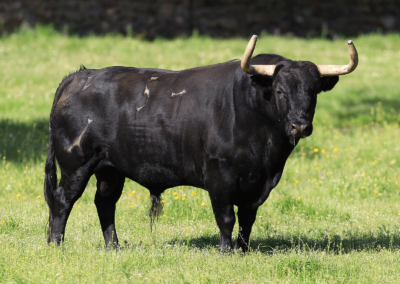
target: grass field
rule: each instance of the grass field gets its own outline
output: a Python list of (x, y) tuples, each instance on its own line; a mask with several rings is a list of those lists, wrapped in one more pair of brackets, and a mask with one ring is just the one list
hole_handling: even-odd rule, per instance
[[(299, 143), (289, 159), (280, 183), (260, 210), (252, 233), (250, 254), (222, 254), (218, 252), (219, 235), (207, 193), (197, 188), (181, 187), (167, 190), (163, 195), (165, 202), (163, 215), (158, 221), (155, 230), (151, 234), (147, 214), (150, 203), (146, 190), (130, 180), (126, 181), (125, 190), (117, 206), (117, 228), (122, 247), (119, 252), (105, 250), (94, 202), (95, 180), (91, 180), (83, 196), (75, 205), (67, 225), (65, 242), (61, 247), (47, 246), (45, 235), (48, 213), (43, 194), (44, 165), (48, 144), (48, 119), (55, 91), (63, 76), (77, 69), (81, 63), (90, 69), (114, 65), (163, 68), (176, 70), (221, 62), (241, 57), (247, 43), (245, 39), (218, 40), (196, 36), (186, 39), (145, 41), (115, 36), (77, 38), (54, 33), (50, 28), (41, 27), (0, 38), (0, 283), (122, 283), (139, 282), (162, 283), (266, 283), (270, 282), (307, 283), (400, 283), (400, 91), (400, 35), (369, 35), (353, 39), (360, 56), (360, 66), (352, 75), (342, 76), (333, 91), (319, 95), (313, 135)], [(254, 53), (277, 53), (292, 59), (311, 61), (318, 64), (346, 64), (348, 60), (346, 39), (331, 41), (319, 39), (309, 40), (268, 36), (261, 36)]]

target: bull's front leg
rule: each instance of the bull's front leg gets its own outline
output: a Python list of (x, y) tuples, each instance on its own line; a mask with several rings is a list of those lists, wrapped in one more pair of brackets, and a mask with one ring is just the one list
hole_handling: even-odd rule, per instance
[(252, 227), (256, 219), (256, 216), (258, 208), (256, 209), (250, 209), (243, 206), (241, 208), (239, 205), (238, 209), (238, 213), (239, 229), (238, 238), (235, 247), (236, 250), (242, 250), (243, 252), (247, 252), (249, 248), (249, 243)]
[(220, 251), (222, 252), (233, 249), (232, 242), (232, 232), (235, 224), (234, 199), (235, 182), (233, 178), (230, 179), (231, 175), (226, 171), (221, 170), (221, 164), (213, 162), (214, 164), (210, 163), (208, 168), (207, 179), (207, 189), (209, 193), (215, 219), (220, 231)]
[(220, 251), (223, 252), (233, 249), (232, 242), (232, 233), (235, 223), (235, 214), (233, 208), (233, 204), (227, 204), (222, 196), (214, 195), (210, 195), (211, 201), (214, 214), (216, 221), (220, 231)]

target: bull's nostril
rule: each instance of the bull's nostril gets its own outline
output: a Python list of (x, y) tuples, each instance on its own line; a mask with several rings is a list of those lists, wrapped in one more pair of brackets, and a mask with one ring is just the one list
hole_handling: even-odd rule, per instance
[(291, 135), (294, 136), (296, 135), (299, 129), (298, 130), (298, 125), (294, 124), (291, 124)]

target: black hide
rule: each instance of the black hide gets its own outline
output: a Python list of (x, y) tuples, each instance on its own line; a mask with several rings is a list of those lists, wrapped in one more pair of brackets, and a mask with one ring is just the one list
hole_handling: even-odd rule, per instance
[[(168, 188), (183, 185), (198, 187), (208, 191), (217, 224), (220, 230), (220, 248), (224, 250), (232, 248), (231, 236), (235, 221), (234, 205), (238, 206), (239, 235), (236, 245), (237, 249), (247, 250), (251, 229), (256, 217), (258, 207), (263, 204), (279, 181), (287, 159), (300, 138), (311, 134), (313, 118), (318, 94), (323, 90), (331, 90), (339, 77), (320, 78), (317, 68), (312, 62), (291, 61), (277, 55), (265, 54), (252, 58), (252, 64), (278, 64), (274, 76), (250, 76), (241, 70), (239, 60), (176, 72), (164, 70), (121, 67), (110, 67), (99, 70), (83, 69), (65, 78), (57, 90), (50, 118), (50, 132), (49, 155), (46, 163), (45, 194), (50, 210), (48, 239), (59, 243), (63, 238), (67, 219), (74, 203), (82, 194), (90, 177), (95, 173), (97, 180), (97, 190), (95, 201), (106, 244), (118, 244), (114, 221), (115, 205), (121, 194), (126, 177), (149, 189), (153, 205), (149, 215), (153, 218), (161, 211), (160, 194)], [(55, 159), (60, 163), (61, 179), (57, 187)]]

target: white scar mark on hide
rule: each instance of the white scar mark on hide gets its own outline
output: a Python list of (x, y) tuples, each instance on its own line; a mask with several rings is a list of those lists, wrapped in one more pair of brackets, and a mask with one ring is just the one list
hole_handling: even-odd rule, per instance
[(78, 146), (80, 149), (80, 146), (81, 140), (84, 134), (92, 121), (91, 119), (88, 119), (88, 123), (86, 127), (84, 129), (80, 135), (75, 141), (68, 149), (67, 151), (70, 152), (72, 151), (73, 147)]
[(144, 93), (148, 98), (150, 93), (148, 87), (147, 89), (147, 85), (146, 88), (144, 92)]
[(86, 85), (90, 78), (91, 78), (90, 75), (87, 79), (87, 81), (86, 81), (84, 86), (82, 90), (82, 91), (89, 87), (90, 86), (90, 82), (88, 85)]
[[(149, 98), (150, 92), (146, 84), (145, 90), (143, 94), (144, 95), (148, 96), (147, 97), (147, 99), (145, 103), (142, 107), (136, 107), (136, 112), (137, 110), (136, 115), (137, 115), (141, 109), (145, 106), (146, 106), (147, 103)], [(155, 80), (159, 79), (157, 78), (159, 77), (151, 77), (150, 81)]]
[(89, 84), (88, 85), (89, 80), (93, 77), (90, 76), (88, 77), (82, 90), (82, 91), (89, 87), (93, 81), (97, 76), (99, 74), (96, 74), (93, 78)]
[(173, 97), (177, 96), (181, 96), (185, 94), (186, 92), (185, 88), (184, 90), (178, 93), (175, 93), (173, 92), (170, 97), (172, 98)]
[(137, 113), (135, 114), (139, 114), (138, 113), (145, 105), (141, 107), (136, 107)]
[(153, 81), (158, 79), (158, 77), (151, 77), (150, 81)]

